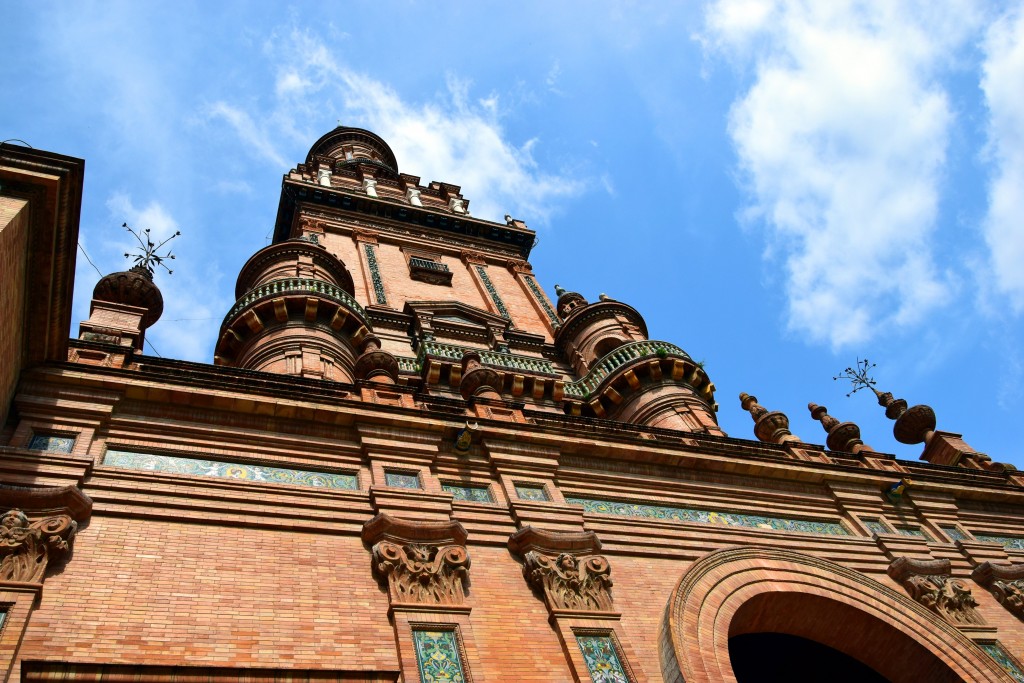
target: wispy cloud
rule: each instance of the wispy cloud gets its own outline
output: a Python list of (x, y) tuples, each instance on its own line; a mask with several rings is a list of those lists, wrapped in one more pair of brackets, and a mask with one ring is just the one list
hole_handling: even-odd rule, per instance
[(751, 88), (732, 105), (729, 128), (750, 198), (742, 217), (767, 229), (770, 257), (784, 261), (788, 327), (794, 332), (841, 347), (862, 343), (883, 329), (912, 327), (941, 304), (954, 282), (935, 266), (930, 240), (936, 223), (941, 175), (953, 112), (936, 75), (946, 64), (946, 55), (964, 42), (979, 20), (969, 5), (874, 2), (779, 2), (751, 0), (721, 0), (709, 6), (702, 43), (709, 54), (723, 56), (755, 78)]
[(1024, 230), (1021, 220), (1024, 215), (1024, 7), (1019, 5), (996, 20), (988, 29), (983, 44), (985, 55), (981, 85), (990, 114), (988, 129), (988, 151), (995, 165), (995, 172), (989, 188), (989, 210), (983, 225), (984, 236), (991, 253), (991, 273), (994, 277), (994, 288), (1006, 296), (1016, 313), (1024, 310)]
[(408, 102), (384, 82), (350, 68), (313, 33), (296, 29), (285, 35), (275, 36), (265, 44), (265, 53), (277, 66), (274, 101), (263, 125), (258, 125), (242, 107), (222, 100), (209, 106), (208, 117), (226, 122), (257, 156), (283, 170), (293, 164), (284, 161), (274, 141), (282, 138), (314, 140), (323, 132), (324, 123), (339, 117), (344, 123), (369, 128), (384, 138), (395, 152), (401, 170), (432, 180), (460, 183), (470, 201), (472, 214), (495, 221), (505, 214), (527, 215), (545, 224), (562, 199), (581, 193), (587, 185), (565, 173), (542, 170), (535, 159), (536, 139), (512, 143), (501, 125), (502, 100), (495, 92), (473, 99), (471, 83), (449, 75), (444, 92), (429, 102)]

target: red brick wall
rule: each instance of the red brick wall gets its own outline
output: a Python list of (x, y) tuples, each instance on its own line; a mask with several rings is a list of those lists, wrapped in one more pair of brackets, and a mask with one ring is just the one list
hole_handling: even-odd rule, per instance
[(0, 426), (6, 421), (8, 408), (21, 369), (25, 296), (24, 287), (28, 216), (27, 201), (8, 197), (0, 197)]

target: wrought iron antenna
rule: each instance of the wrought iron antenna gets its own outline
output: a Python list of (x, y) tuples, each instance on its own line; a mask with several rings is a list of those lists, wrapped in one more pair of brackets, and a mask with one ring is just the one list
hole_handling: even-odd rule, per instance
[(846, 379), (851, 382), (853, 389), (845, 395), (849, 397), (863, 389), (869, 389), (875, 393), (879, 394), (875, 388), (876, 382), (869, 374), (870, 370), (876, 367), (876, 364), (871, 363), (866, 358), (862, 360), (858, 357), (854, 366), (845, 368), (843, 372), (838, 375), (833, 377), (834, 381)]
[(164, 267), (170, 275), (174, 272), (163, 261), (176, 259), (169, 249), (164, 255), (157, 254), (168, 242), (181, 235), (180, 230), (157, 244), (152, 241), (149, 229), (138, 231), (130, 227), (127, 223), (123, 223), (123, 227), (136, 238), (140, 246), (141, 254), (124, 253), (125, 258), (133, 258), (135, 267), (143, 266), (152, 276), (156, 265)]

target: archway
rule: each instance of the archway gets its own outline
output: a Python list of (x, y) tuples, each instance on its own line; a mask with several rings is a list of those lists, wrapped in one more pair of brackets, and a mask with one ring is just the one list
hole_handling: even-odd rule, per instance
[[(773, 548), (748, 547), (715, 551), (692, 565), (674, 590), (668, 608), (662, 663), (665, 681), (693, 683), (700, 681), (737, 681), (730, 654), (730, 643), (735, 653), (754, 657), (767, 644), (756, 640), (774, 639), (790, 648), (789, 654), (818, 653), (820, 666), (841, 667), (846, 656), (895, 683), (907, 681), (1009, 681), (1007, 675), (965, 635), (906, 596), (858, 572), (818, 558)], [(807, 680), (830, 680), (829, 672), (807, 670)], [(784, 657), (787, 651), (775, 651), (776, 657)]]

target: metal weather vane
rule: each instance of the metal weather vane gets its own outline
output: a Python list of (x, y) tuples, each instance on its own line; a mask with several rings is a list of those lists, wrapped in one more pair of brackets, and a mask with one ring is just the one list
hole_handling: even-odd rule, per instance
[(152, 276), (157, 265), (164, 267), (168, 274), (173, 274), (164, 261), (176, 259), (169, 249), (164, 255), (157, 254), (166, 244), (181, 234), (179, 230), (156, 245), (150, 237), (150, 229), (139, 231), (132, 229), (127, 223), (123, 223), (123, 227), (137, 239), (141, 253), (135, 254), (125, 252), (125, 258), (134, 258), (134, 267), (143, 267)]
[(850, 381), (853, 387), (852, 391), (846, 394), (848, 398), (862, 389), (869, 389), (878, 395), (878, 391), (875, 388), (876, 382), (869, 374), (870, 370), (876, 367), (876, 364), (870, 363), (866, 358), (862, 360), (858, 358), (854, 366), (848, 367), (841, 373), (832, 379), (836, 381), (843, 379)]

